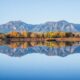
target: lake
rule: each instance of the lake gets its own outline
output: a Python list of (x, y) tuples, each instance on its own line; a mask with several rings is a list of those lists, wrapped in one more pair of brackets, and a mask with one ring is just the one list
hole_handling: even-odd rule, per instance
[(0, 80), (19, 80), (17, 79), (22, 80), (61, 80), (59, 79), (64, 80), (80, 80), (80, 42), (56, 42), (52, 41), (54, 42), (10, 42), (12, 43), (8, 42), (1, 42), (0, 45)]

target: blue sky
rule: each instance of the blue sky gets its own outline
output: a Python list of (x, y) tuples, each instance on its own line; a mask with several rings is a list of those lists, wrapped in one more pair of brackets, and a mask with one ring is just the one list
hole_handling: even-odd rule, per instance
[(80, 23), (80, 0), (0, 0), (0, 24), (8, 22), (8, 21), (21, 20), (25, 22), (34, 24), (43, 23), (47, 21), (51, 21), (66, 20), (70, 22), (79, 23)]

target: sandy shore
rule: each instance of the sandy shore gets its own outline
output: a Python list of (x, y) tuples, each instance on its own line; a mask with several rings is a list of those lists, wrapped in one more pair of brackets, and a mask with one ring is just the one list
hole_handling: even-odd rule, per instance
[(50, 38), (52, 39), (48, 39), (46, 40), (50, 40), (61, 41), (80, 41), (80, 38)]
[[(13, 41), (80, 41), (80, 38), (9, 38), (5, 40), (6, 42), (6, 40)], [(1, 38), (0, 41), (3, 41)]]

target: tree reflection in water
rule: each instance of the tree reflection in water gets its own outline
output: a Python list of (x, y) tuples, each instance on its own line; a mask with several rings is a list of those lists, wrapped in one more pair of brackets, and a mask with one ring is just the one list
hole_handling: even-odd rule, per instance
[(42, 42), (37, 41), (29, 42), (31, 41), (26, 42), (22, 41), (23, 42), (13, 42), (7, 41), (9, 42), (5, 41), (1, 41), (0, 44), (0, 53), (6, 54), (10, 56), (14, 56), (17, 57), (32, 53), (38, 53), (45, 54), (49, 56), (54, 56), (55, 55), (64, 57), (70, 54), (77, 53), (79, 53), (80, 51), (80, 42), (64, 42), (50, 41), (44, 41), (46, 42), (42, 41)]

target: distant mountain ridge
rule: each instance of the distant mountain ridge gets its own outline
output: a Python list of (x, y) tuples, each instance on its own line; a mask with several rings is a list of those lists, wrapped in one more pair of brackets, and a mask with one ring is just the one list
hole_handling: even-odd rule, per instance
[(47, 22), (43, 24), (38, 24), (32, 25), (34, 24), (28, 24), (24, 22), (20, 21), (11, 21), (5, 24), (0, 25), (0, 33), (5, 33), (10, 32), (14, 30), (19, 32), (23, 30), (24, 30), (28, 32), (52, 32), (57, 31), (70, 32), (80, 32), (80, 24), (78, 24), (70, 23), (64, 20), (60, 20), (62, 21), (54, 22)]

